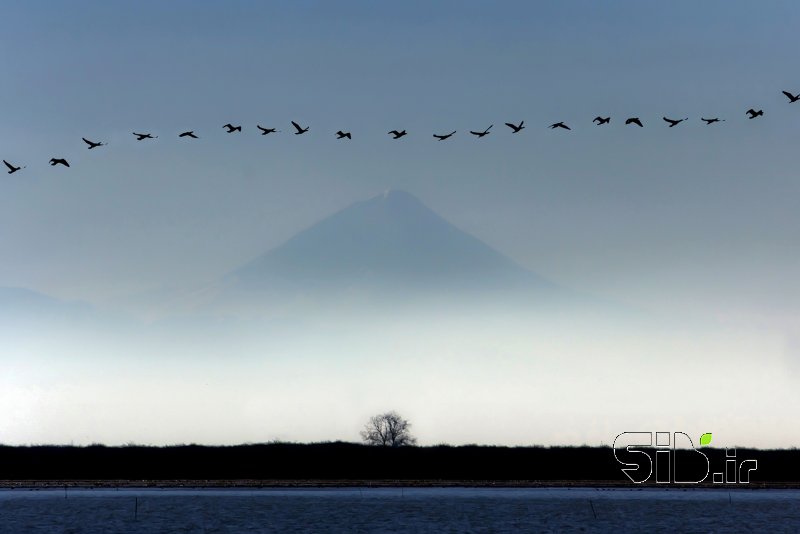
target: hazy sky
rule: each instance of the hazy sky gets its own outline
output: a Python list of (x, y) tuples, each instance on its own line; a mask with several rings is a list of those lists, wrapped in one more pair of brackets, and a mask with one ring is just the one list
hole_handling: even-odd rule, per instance
[[(458, 226), (473, 233), (526, 266), (564, 284), (647, 305), (666, 306), (664, 292), (681, 304), (756, 313), (796, 313), (800, 287), (793, 278), (800, 265), (797, 229), (796, 136), (800, 104), (790, 105), (780, 90), (800, 91), (793, 45), (800, 9), (794, 2), (476, 2), (404, 2), (402, 6), (371, 2), (189, 2), (28, 2), (3, 8), (1, 99), (6, 102), (0, 136), (3, 158), (29, 167), (0, 183), (0, 284), (29, 287), (65, 297), (98, 300), (133, 290), (211, 279), (264, 252), (325, 215), (389, 187), (409, 190)], [(311, 125), (308, 136), (287, 135), (290, 119)], [(161, 136), (157, 142), (135, 143), (132, 130), (147, 130)], [(46, 161), (55, 155), (69, 158), (73, 169), (49, 168)], [(660, 116), (689, 117), (690, 123), (668, 130)], [(255, 123), (280, 127), (280, 136), (258, 137)], [(493, 134), (479, 141), (465, 133), (495, 123)], [(107, 141), (110, 146), (87, 152), (81, 136)], [(244, 124), (243, 135), (226, 135), (220, 126), (230, 121)], [(613, 116), (610, 128), (596, 128), (589, 121), (599, 113)], [(530, 126), (514, 137), (502, 122), (523, 120)], [(743, 112), (750, 107), (765, 108), (765, 118), (748, 122)], [(398, 127), (411, 132), (402, 142), (392, 142), (385, 132)], [(352, 143), (337, 142), (331, 134), (341, 128), (354, 132)], [(644, 130), (621, 127), (626, 116), (641, 116)], [(722, 116), (728, 122), (705, 128), (699, 116)], [(195, 129), (202, 140), (184, 143), (176, 133)], [(455, 130), (459, 133), (448, 142), (436, 143), (430, 135)], [(564, 119), (574, 131), (548, 131), (546, 125)]]
[[(60, 297), (110, 305), (131, 294), (212, 281), (277, 245), (328, 214), (391, 187), (411, 191), (443, 217), (536, 272), (563, 285), (654, 311), (691, 315), (775, 330), (793, 358), (800, 353), (800, 254), (797, 155), (800, 103), (790, 104), (780, 91), (800, 92), (796, 44), (800, 5), (796, 2), (691, 1), (437, 2), (210, 2), (193, 0), (164, 2), (28, 2), (3, 5), (0, 41), (1, 158), (28, 168), (0, 179), (0, 286), (22, 286)], [(312, 127), (308, 135), (290, 136), (290, 119)], [(528, 129), (514, 136), (502, 123), (524, 120)], [(136, 143), (131, 131), (151, 131), (159, 140)], [(88, 152), (80, 137), (109, 142), (108, 146)], [(598, 114), (613, 116), (610, 126), (596, 128), (590, 120)], [(466, 132), (492, 125), (492, 134), (478, 141)], [(691, 120), (670, 130), (661, 119), (663, 115)], [(67, 157), (71, 169), (48, 167), (50, 157)], [(765, 116), (750, 122), (744, 114), (749, 107), (764, 108)], [(228, 122), (243, 125), (243, 134), (227, 135), (221, 127)], [(282, 129), (277, 135), (259, 136), (255, 124)], [(352, 130), (353, 142), (336, 141), (333, 131)], [(621, 125), (631, 115), (646, 122), (643, 129)], [(408, 137), (392, 142), (387, 130), (408, 129)], [(176, 134), (192, 128), (201, 140), (178, 140)], [(435, 142), (432, 133), (459, 132), (447, 142)], [(723, 117), (727, 122), (704, 127), (700, 117)], [(573, 131), (546, 129), (556, 121), (567, 121)]]

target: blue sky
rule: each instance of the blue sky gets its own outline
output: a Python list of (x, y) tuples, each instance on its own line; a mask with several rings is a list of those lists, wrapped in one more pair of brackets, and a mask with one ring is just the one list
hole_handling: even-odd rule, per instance
[[(0, 157), (28, 167), (22, 172), (0, 178), (0, 286), (19, 286), (112, 309), (132, 294), (207, 283), (251, 260), (326, 215), (391, 187), (410, 191), (443, 216), (535, 272), (566, 286), (659, 313), (690, 316), (770, 333), (785, 358), (796, 359), (800, 336), (798, 223), (797, 134), (800, 104), (790, 104), (780, 91), (800, 92), (795, 46), (800, 7), (796, 2), (468, 2), (91, 2), (22, 2), (2, 7)], [(311, 126), (308, 136), (288, 135), (291, 119)], [(136, 144), (130, 131), (153, 131), (158, 141)], [(88, 153), (80, 137), (108, 141), (108, 146)], [(524, 120), (529, 128), (513, 137), (503, 122)], [(627, 116), (640, 116), (647, 126), (641, 130), (621, 126)], [(242, 135), (226, 135), (220, 126), (230, 121), (245, 126)], [(255, 124), (280, 127), (278, 136), (258, 137)], [(479, 141), (465, 132), (495, 124), (491, 135)], [(660, 121), (663, 115), (691, 120), (670, 130)], [(409, 137), (395, 143), (385, 133), (393, 128), (408, 129)], [(743, 113), (750, 107), (765, 109), (765, 117), (749, 122)], [(599, 128), (590, 123), (597, 114), (613, 116), (611, 126)], [(49, 168), (50, 157), (67, 157), (71, 169)], [(202, 138), (190, 144), (175, 135), (191, 128)], [(335, 141), (333, 131), (352, 130), (353, 142)], [(547, 124), (565, 120), (573, 131), (550, 131)], [(723, 124), (702, 126), (699, 116), (726, 118)], [(458, 130), (452, 139), (438, 144), (431, 135)]]

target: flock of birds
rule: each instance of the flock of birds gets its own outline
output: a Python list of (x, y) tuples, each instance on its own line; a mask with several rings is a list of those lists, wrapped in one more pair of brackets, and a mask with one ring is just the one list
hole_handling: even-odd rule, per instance
[[(526, 128), (523, 120), (517, 124), (508, 122), (504, 125), (511, 129), (511, 134), (516, 134)], [(295, 121), (290, 122), (295, 130), (293, 135), (301, 135), (309, 132), (310, 126), (303, 127)], [(688, 118), (674, 119), (661, 117), (670, 129), (688, 120)], [(69, 162), (64, 158), (52, 157), (49, 162), (51, 166), (59, 166), (70, 167)], [(153, 140), (159, 138), (149, 133), (142, 133), (132, 132), (137, 141)], [(624, 121), (624, 125), (633, 125), (641, 128), (645, 125), (639, 117), (629, 117)], [(25, 166), (17, 166), (3, 159), (3, 162), (8, 170), (8, 174), (13, 174), (27, 167)], [(610, 125), (611, 117), (596, 116), (592, 121), (596, 126)], [(763, 109), (756, 110), (752, 108), (745, 112), (749, 120), (764, 116)], [(89, 150), (104, 146), (108, 143), (92, 141), (86, 138), (82, 138)], [(236, 126), (229, 123), (222, 127), (229, 133), (242, 133), (242, 125)], [(493, 125), (491, 125), (484, 130), (480, 131), (468, 131), (471, 135), (481, 138), (488, 136)], [(192, 129), (178, 134), (178, 138), (191, 139), (200, 139)], [(395, 140), (400, 139), (408, 134), (406, 130), (395, 130), (387, 132)], [(256, 125), (262, 136), (280, 132), (275, 128), (265, 128), (260, 125)], [(454, 131), (444, 134), (433, 134), (433, 137), (439, 141), (447, 140), (458, 132)], [(556, 129), (572, 130), (564, 121), (551, 124), (547, 128)], [(352, 140), (352, 133), (340, 130), (335, 133), (337, 139), (345, 139)], [(800, 94), (793, 94), (787, 91), (782, 91), (792, 104), (800, 99)], [(700, 118), (707, 125), (726, 121), (717, 117), (711, 118)]]

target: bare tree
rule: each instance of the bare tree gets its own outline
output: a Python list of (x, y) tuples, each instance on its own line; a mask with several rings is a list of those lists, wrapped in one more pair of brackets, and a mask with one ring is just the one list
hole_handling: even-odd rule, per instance
[(365, 428), (361, 433), (362, 438), (367, 444), (372, 445), (397, 447), (407, 445), (414, 445), (417, 439), (410, 434), (411, 424), (394, 411), (389, 412), (371, 417)]

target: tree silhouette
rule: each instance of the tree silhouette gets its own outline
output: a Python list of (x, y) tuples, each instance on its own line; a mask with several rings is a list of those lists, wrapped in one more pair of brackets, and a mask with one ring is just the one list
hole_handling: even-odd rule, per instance
[(411, 424), (394, 411), (391, 411), (386, 413), (372, 416), (361, 433), (362, 438), (367, 444), (371, 445), (396, 447), (415, 444), (417, 439), (410, 434)]

